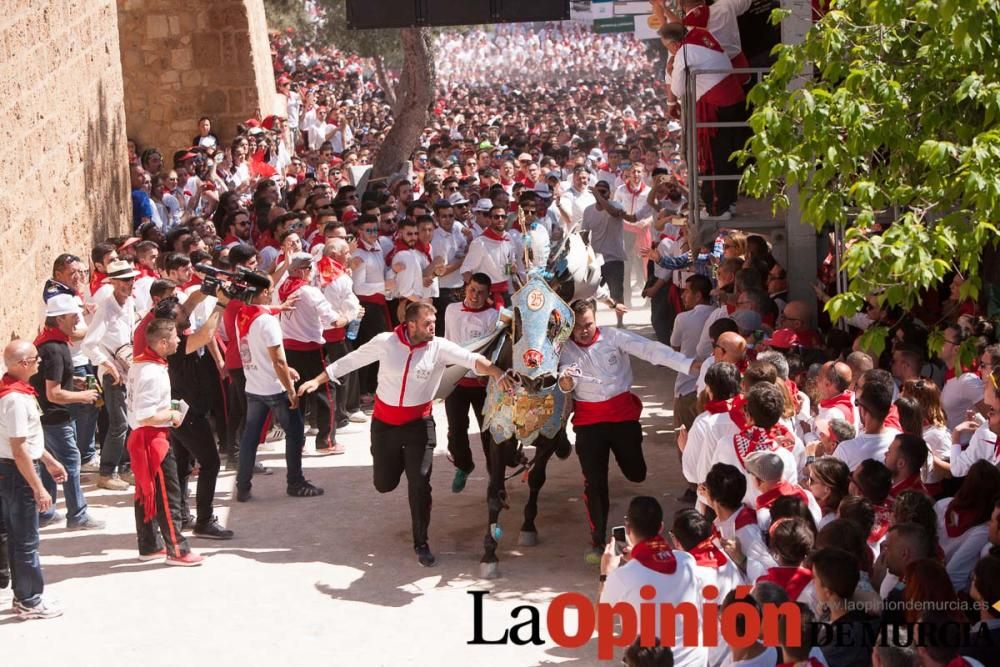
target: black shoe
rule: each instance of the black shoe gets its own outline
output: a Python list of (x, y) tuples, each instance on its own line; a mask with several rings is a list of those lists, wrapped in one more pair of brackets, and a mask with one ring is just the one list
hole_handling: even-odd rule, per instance
[(690, 504), (694, 504), (697, 502), (698, 498), (696, 490), (691, 488), (688, 488), (679, 500), (684, 503)]
[(182, 525), (181, 527), (182, 531), (186, 531), (190, 530), (195, 527), (195, 521), (193, 517), (189, 515), (182, 517)]
[(352, 422), (348, 419), (344, 419), (342, 420), (337, 422), (336, 424), (336, 428), (339, 429), (343, 429), (348, 427)]
[(289, 485), (286, 490), (286, 491), (289, 496), (302, 498), (309, 497), (317, 497), (323, 495), (324, 490), (311, 484), (310, 482), (306, 481), (296, 485)]
[(417, 555), (418, 563), (424, 567), (433, 567), (436, 563), (436, 559), (427, 544), (424, 544), (414, 548)]
[(243, 490), (237, 488), (236, 495), (236, 500), (239, 502), (245, 502), (250, 501), (252, 497), (250, 488)]
[(228, 540), (234, 537), (233, 531), (225, 528), (218, 522), (217, 517), (213, 516), (207, 521), (203, 522), (199, 522), (194, 526), (193, 535), (196, 537), (207, 539)]
[(273, 474), (273, 471), (265, 466), (261, 462), (256, 462), (254, 468), (254, 474), (265, 475), (269, 475)]
[(554, 452), (558, 459), (563, 460), (567, 459), (572, 452), (572, 445), (564, 433), (557, 442)]

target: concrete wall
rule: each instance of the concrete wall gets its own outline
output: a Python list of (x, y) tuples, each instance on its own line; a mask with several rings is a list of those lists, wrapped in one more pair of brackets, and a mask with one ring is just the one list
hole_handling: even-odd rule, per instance
[(115, 0), (3, 0), (0, 23), (0, 139), (4, 155), (0, 163), (0, 313), (0, 346), (13, 335), (32, 338), (41, 322), (41, 287), (50, 274), (52, 261), (61, 251), (87, 255), (93, 239), (123, 233), (130, 217), (124, 107)]
[(236, 124), (257, 115), (259, 109), (265, 117), (273, 108), (275, 87), (262, 0), (117, 0), (128, 133), (142, 148), (155, 147), (161, 150), (168, 165), (173, 151), (189, 146), (192, 138), (197, 132), (197, 119), (204, 114), (212, 119), (215, 133), (226, 143), (234, 136)]

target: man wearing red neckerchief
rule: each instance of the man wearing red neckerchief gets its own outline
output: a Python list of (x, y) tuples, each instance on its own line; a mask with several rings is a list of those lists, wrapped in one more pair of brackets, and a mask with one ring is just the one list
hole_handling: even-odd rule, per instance
[(135, 480), (135, 516), (140, 561), (150, 561), (165, 557), (166, 565), (195, 566), (202, 564), (202, 557), (191, 552), (186, 539), (182, 534), (181, 493), (176, 461), (169, 445), (169, 429), (179, 427), (184, 415), (172, 406), (170, 382), (166, 358), (176, 352), (179, 342), (174, 321), (154, 319), (146, 329), (147, 348), (145, 353), (135, 356), (128, 375), (127, 416), (131, 431), (127, 444)]
[[(638, 609), (640, 604), (653, 606), (656, 610), (655, 628), (661, 628), (660, 608), (664, 604), (674, 605), (687, 604), (700, 605), (702, 598), (695, 567), (695, 559), (688, 553), (672, 549), (663, 536), (663, 511), (658, 499), (646, 496), (637, 496), (631, 500), (625, 519), (627, 544), (620, 555), (618, 542), (613, 541), (608, 544), (601, 559), (599, 594), (601, 604), (627, 603)], [(659, 637), (664, 645), (672, 645), (674, 666), (694, 667), (706, 664), (708, 652), (704, 647), (686, 645), (683, 638), (684, 622), (678, 614), (674, 622), (674, 638)]]
[[(678, 447), (681, 452), (682, 471), (686, 480), (691, 484), (699, 484), (703, 482), (715, 462), (715, 452), (720, 443), (729, 443), (740, 430), (730, 415), (733, 400), (740, 392), (740, 374), (735, 365), (725, 361), (719, 361), (711, 365), (705, 376), (706, 388), (708, 400), (704, 409), (695, 419), (690, 430), (680, 430), (677, 437)], [(701, 498), (701, 502), (707, 502), (706, 498)]]
[(383, 494), (396, 489), (403, 474), (407, 477), (414, 551), (421, 566), (430, 567), (437, 563), (428, 543), (431, 502), (430, 480), (435, 436), (434, 418), (431, 414), (431, 403), (439, 387), (446, 365), (458, 365), (493, 378), (502, 390), (509, 391), (514, 386), (505, 373), (481, 355), (472, 353), (451, 341), (435, 336), (436, 314), (432, 305), (417, 302), (407, 305), (403, 323), (391, 332), (380, 334), (348, 355), (327, 366), (323, 373), (301, 384), (297, 393), (304, 395), (365, 365), (379, 362), (377, 387), (371, 434), (375, 489)]
[[(660, 28), (661, 39), (672, 56), (672, 71), (670, 75), (671, 95), (678, 100), (685, 98), (688, 68), (721, 72), (698, 77), (695, 90), (690, 92), (696, 99), (696, 117), (699, 122), (719, 122), (742, 121), (746, 119), (745, 95), (738, 76), (731, 73), (732, 65), (723, 48), (711, 33), (703, 28), (668, 23)], [(739, 128), (703, 128), (698, 130), (699, 171), (705, 175), (719, 175), (739, 173), (739, 167), (730, 160), (730, 154), (742, 144), (744, 134)], [(728, 220), (731, 216), (729, 208), (737, 198), (737, 181), (705, 181), (702, 186), (702, 198), (708, 215), (715, 219)]]
[(67, 478), (65, 468), (45, 449), (36, 392), (27, 381), (38, 371), (39, 356), (35, 346), (22, 339), (15, 339), (4, 348), (4, 362), (7, 372), (0, 381), (0, 492), (8, 541), (7, 548), (10, 557), (14, 598), (12, 608), (14, 613), (24, 619), (57, 617), (63, 612), (43, 599), (44, 583), (38, 553), (38, 515), (52, 507), (53, 499), (46, 490), (38, 473), (38, 461), (42, 463), (56, 482), (64, 482)]
[[(463, 490), (468, 476), (475, 467), (469, 442), (469, 412), (470, 406), (479, 425), (485, 462), (489, 465), (488, 448), (490, 444), (489, 431), (483, 428), (483, 408), (486, 398), (486, 379), (471, 372), (460, 379), (457, 385), (444, 401), (448, 424), (447, 436), (449, 453), (455, 466), (452, 491), (456, 493)], [(487, 302), (490, 288), (490, 277), (482, 273), (474, 273), (465, 288), (465, 297), (462, 302), (449, 304), (445, 316), (447, 339), (462, 345), (488, 334), (494, 330), (500, 315), (499, 309)]]
[(511, 288), (510, 281), (515, 272), (514, 246), (506, 231), (508, 216), (504, 207), (493, 206), (489, 215), (490, 225), (481, 236), (474, 239), (469, 245), (467, 254), (460, 268), (463, 277), (467, 282), (473, 273), (480, 272), (489, 276), (491, 280), (491, 294), (495, 305), (502, 306), (508, 301)]
[(892, 475), (892, 485), (889, 496), (889, 503), (893, 502), (898, 495), (904, 491), (911, 490), (927, 493), (921, 478), (921, 470), (927, 464), (928, 456), (928, 448), (922, 437), (912, 434), (904, 433), (896, 436), (890, 444), (885, 456), (885, 464), (889, 469)]
[[(76, 390), (73, 361), (70, 346), (71, 337), (77, 328), (82, 312), (76, 297), (64, 293), (50, 298), (46, 305), (45, 325), (34, 343), (40, 359), (39, 372), (32, 379), (32, 385), (38, 395), (42, 413), (41, 417), (46, 449), (66, 468), (67, 478), (63, 485), (66, 508), (66, 528), (72, 530), (102, 529), (105, 523), (91, 518), (80, 480), (81, 453), (78, 447), (76, 421), (70, 407), (77, 405), (93, 406), (99, 397), (96, 390), (88, 389)], [(57, 483), (43, 469), (41, 478), (54, 502), (57, 494)], [(55, 509), (41, 513), (40, 519), (48, 524), (55, 518)]]
[(612, 453), (626, 480), (639, 483), (645, 479), (647, 470), (642, 450), (643, 437), (640, 421), (643, 402), (631, 391), (633, 380), (630, 357), (634, 356), (656, 365), (669, 367), (677, 372), (696, 372), (700, 363), (660, 343), (615, 327), (597, 328), (595, 317), (595, 302), (588, 300), (574, 302), (572, 307), (575, 321), (571, 339), (563, 346), (559, 361), (561, 391), (573, 393), (574, 405), (573, 423), (576, 436), (576, 450), (584, 477), (584, 498), (588, 516), (591, 544), (585, 553), (586, 561), (596, 564), (606, 543), (610, 493), (608, 485), (609, 458)]

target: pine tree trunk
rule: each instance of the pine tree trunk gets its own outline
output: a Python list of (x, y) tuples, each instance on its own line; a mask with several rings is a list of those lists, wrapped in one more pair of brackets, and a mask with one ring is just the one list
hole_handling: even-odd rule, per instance
[(433, 102), (436, 80), (430, 36), (427, 31), (417, 28), (405, 28), (400, 30), (400, 38), (403, 50), (404, 62), (396, 92), (397, 99), (394, 107), (398, 112), (394, 118), (394, 124), (386, 137), (373, 165), (372, 178), (384, 178), (401, 171), (417, 143), (428, 121)]

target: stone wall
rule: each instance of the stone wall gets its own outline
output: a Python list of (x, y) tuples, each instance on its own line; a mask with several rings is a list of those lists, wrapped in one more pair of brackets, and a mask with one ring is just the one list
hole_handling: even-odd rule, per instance
[(87, 255), (93, 240), (125, 232), (130, 214), (123, 96), (115, 0), (4, 0), (0, 17), (0, 111), (0, 141), (5, 157), (0, 163), (0, 251), (0, 346), (12, 336), (33, 337), (42, 320), (41, 287), (60, 251)]
[(117, 0), (128, 133), (142, 147), (155, 147), (161, 150), (168, 165), (173, 151), (189, 146), (192, 138), (197, 132), (197, 120), (204, 114), (212, 119), (214, 132), (226, 143), (232, 138), (237, 124), (261, 112), (262, 117), (271, 113), (274, 103), (275, 87), (262, 0)]

